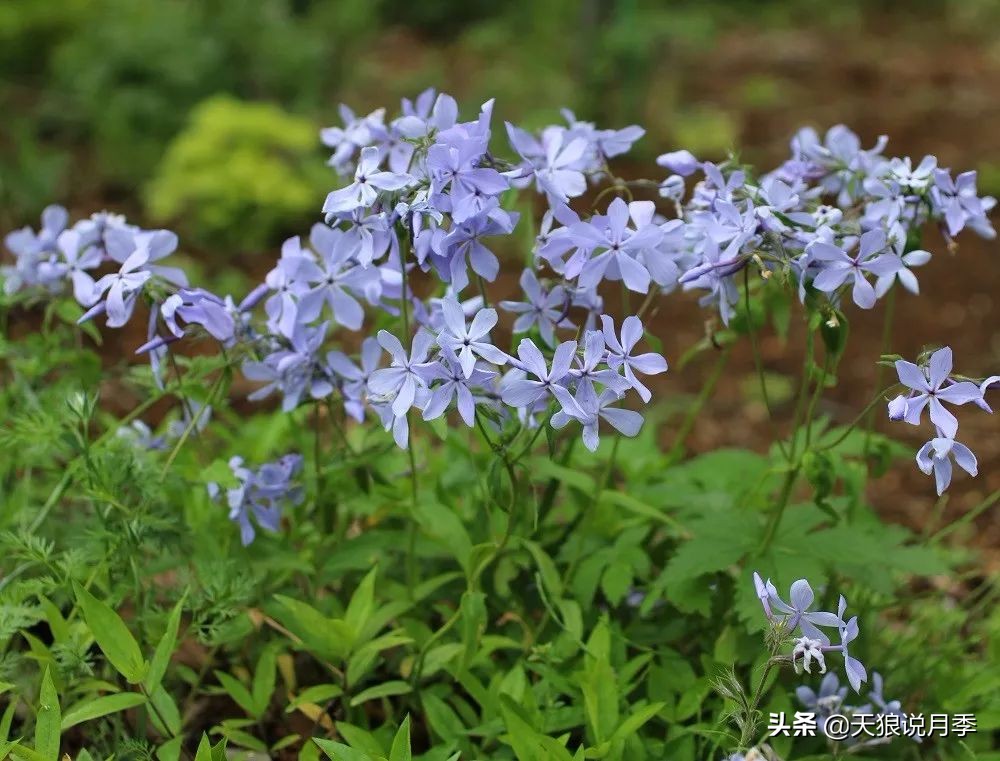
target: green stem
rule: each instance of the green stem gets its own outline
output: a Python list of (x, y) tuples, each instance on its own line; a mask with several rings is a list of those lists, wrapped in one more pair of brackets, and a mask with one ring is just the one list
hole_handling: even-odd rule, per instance
[(766, 681), (775, 664), (774, 659), (769, 659), (764, 670), (753, 695), (748, 705), (751, 721), (748, 721), (742, 728), (739, 748), (749, 748), (753, 739), (752, 735), (756, 728), (756, 721), (752, 721), (757, 711)]
[(897, 384), (891, 384), (878, 393), (844, 431), (839, 437), (829, 444), (823, 446), (816, 449), (817, 452), (824, 451), (834, 448), (844, 441), (879, 403), (884, 402), (884, 398)]
[(777, 442), (783, 456), (788, 460), (788, 453), (783, 442), (774, 433), (774, 417), (767, 387), (766, 379), (764, 374), (762, 358), (751, 313), (751, 292), (749, 276), (749, 265), (744, 270), (744, 292), (747, 327), (756, 371), (759, 380), (760, 390), (766, 411), (771, 440)]
[[(416, 514), (419, 495), (419, 489), (412, 434), (407, 436), (407, 452), (409, 464), (409, 468), (411, 499), (411, 518), (408, 529), (406, 569), (409, 585), (412, 591), (417, 581), (417, 573), (415, 552), (417, 528)], [(410, 295), (406, 259), (408, 250), (412, 240), (412, 236), (408, 235), (404, 245), (400, 251), (400, 262), (402, 282), (401, 309), (404, 336), (408, 352), (412, 352), (412, 338), (410, 334), (409, 313), (409, 301)], [(406, 414), (408, 429), (411, 415), (409, 409)]]
[(788, 458), (789, 465), (795, 460), (798, 446), (798, 431), (805, 402), (808, 395), (809, 383), (815, 348), (815, 338), (812, 326), (807, 324), (806, 349), (799, 389), (792, 422), (790, 452)]
[[(895, 311), (896, 289), (894, 286), (889, 292), (886, 297), (881, 343), (880, 358), (888, 353), (891, 344)], [(866, 457), (869, 450), (871, 435), (874, 428), (874, 408), (869, 413), (865, 423), (865, 429), (866, 433), (863, 448), (863, 453)], [(877, 366), (875, 386), (879, 388), (883, 383), (884, 367), (880, 362)]]
[(999, 501), (1000, 501), (1000, 489), (998, 489), (985, 498), (985, 499), (958, 519), (947, 526), (944, 527), (931, 536), (930, 543), (936, 543), (950, 534), (960, 527), (968, 524)]
[(703, 385), (693, 405), (690, 406), (686, 415), (678, 429), (668, 455), (668, 460), (673, 463), (679, 460), (687, 437), (690, 433), (699, 414), (711, 396), (731, 355), (733, 344), (729, 344), (722, 350), (710, 375)]
[(161, 472), (160, 481), (164, 480), (173, 462), (181, 449), (207, 408), (215, 403), (215, 399), (223, 384), (228, 374), (228, 367), (218, 377), (212, 387), (209, 394), (208, 401), (194, 413), (167, 459)]
[(800, 465), (796, 464), (788, 471), (779, 496), (777, 505), (772, 513), (760, 547), (759, 554), (763, 554), (769, 548), (775, 537), (785, 510), (789, 502), (794, 485), (800, 469)]

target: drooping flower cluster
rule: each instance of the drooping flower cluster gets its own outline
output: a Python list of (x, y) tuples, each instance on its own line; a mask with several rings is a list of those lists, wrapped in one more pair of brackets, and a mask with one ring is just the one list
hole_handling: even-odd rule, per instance
[(936, 436), (922, 446), (916, 456), (917, 466), (927, 475), (934, 475), (937, 493), (941, 495), (950, 486), (953, 470), (953, 462), (970, 475), (976, 477), (978, 470), (977, 458), (969, 448), (956, 440), (958, 420), (943, 404), (961, 405), (972, 402), (988, 412), (993, 413), (985, 398), (987, 389), (1000, 382), (1000, 377), (991, 377), (979, 384), (952, 376), (953, 356), (951, 347), (944, 347), (930, 354), (926, 367), (903, 360), (896, 360), (895, 365), (900, 383), (909, 390), (909, 394), (897, 396), (888, 403), (888, 413), (891, 420), (902, 420), (912, 425), (920, 425), (925, 407), (929, 410), (930, 422), (935, 426)]
[[(827, 653), (836, 652), (842, 656), (848, 681), (856, 692), (860, 692), (861, 684), (868, 680), (865, 666), (849, 653), (849, 646), (859, 635), (857, 615), (845, 620), (847, 601), (840, 595), (837, 613), (810, 610), (815, 598), (814, 592), (806, 579), (799, 579), (791, 585), (788, 602), (782, 600), (770, 579), (764, 580), (754, 571), (753, 578), (756, 594), (775, 633), (783, 640), (799, 635), (793, 642), (791, 661), (797, 673), (810, 672), (814, 662), (819, 668), (820, 673), (827, 673), (825, 657)], [(839, 636), (839, 643), (833, 644), (822, 628), (834, 628)]]
[[(256, 533), (251, 516), (259, 527), (272, 532), (279, 531), (282, 509), (285, 504), (299, 504), (303, 498), (303, 490), (292, 482), (302, 467), (302, 456), (291, 453), (274, 462), (265, 464), (255, 471), (245, 466), (242, 456), (230, 458), (229, 465), (238, 484), (224, 491), (230, 519), (239, 525), (242, 544), (246, 546), (254, 540)], [(217, 483), (212, 482), (207, 485), (209, 495), (214, 499), (221, 497), (222, 489)]]

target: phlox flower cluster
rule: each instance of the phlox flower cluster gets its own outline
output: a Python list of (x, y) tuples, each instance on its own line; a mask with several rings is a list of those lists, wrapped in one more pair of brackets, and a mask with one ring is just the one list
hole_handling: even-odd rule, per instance
[[(949, 240), (967, 228), (988, 239), (996, 236), (986, 214), (995, 204), (995, 198), (977, 196), (975, 171), (954, 176), (929, 155), (914, 168), (910, 158), (887, 158), (883, 154), (887, 141), (883, 136), (873, 148), (864, 149), (857, 135), (841, 124), (830, 129), (822, 140), (813, 129), (802, 129), (791, 141), (791, 157), (776, 170), (754, 178), (746, 168), (731, 162), (719, 165), (699, 161), (686, 150), (661, 155), (657, 162), (673, 173), (660, 186), (660, 194), (676, 203), (678, 219), (659, 226), (663, 234), (659, 244), (640, 258), (659, 287), (704, 291), (702, 303), (716, 306), (724, 323), (731, 318), (738, 297), (735, 276), (753, 260), (767, 274), (780, 271), (797, 279), (801, 299), (811, 289), (827, 295), (836, 307), (846, 292), (857, 306), (870, 310), (897, 282), (915, 294), (920, 289), (913, 269), (929, 261), (931, 255), (914, 244), (924, 223), (937, 221)], [(701, 173), (687, 200), (687, 177)]]
[[(755, 571), (753, 577), (756, 594), (772, 627), (773, 632), (782, 642), (793, 637), (791, 662), (797, 673), (810, 672), (814, 663), (822, 674), (827, 672), (825, 655), (835, 651), (843, 657), (845, 673), (851, 686), (856, 692), (860, 692), (861, 684), (867, 680), (867, 673), (863, 664), (849, 653), (849, 646), (860, 634), (857, 616), (845, 619), (847, 600), (840, 595), (837, 613), (810, 610), (816, 597), (806, 578), (794, 582), (790, 589), (788, 602), (782, 600), (770, 579), (765, 580)], [(838, 636), (840, 642), (834, 643), (823, 629), (833, 629)]]
[(913, 425), (920, 425), (925, 407), (937, 434), (919, 449), (916, 455), (917, 465), (924, 474), (934, 475), (937, 492), (939, 496), (950, 486), (953, 472), (953, 463), (972, 476), (978, 475), (978, 464), (974, 453), (965, 445), (956, 440), (958, 420), (944, 403), (957, 406), (972, 402), (987, 412), (993, 412), (986, 400), (987, 390), (1000, 383), (1000, 376), (992, 376), (979, 383), (955, 377), (952, 373), (953, 365), (953, 354), (950, 347), (944, 347), (931, 353), (925, 367), (902, 359), (895, 361), (899, 382), (908, 389), (908, 394), (895, 396), (888, 404), (888, 415), (891, 420), (901, 420)]
[[(657, 162), (671, 173), (664, 181), (630, 183), (615, 176), (610, 163), (645, 134), (639, 126), (605, 130), (563, 111), (564, 122), (534, 132), (506, 123), (506, 159), (494, 152), (493, 100), (483, 104), (472, 121), (462, 121), (454, 98), (429, 90), (403, 103), (393, 118), (382, 108), (362, 116), (342, 106), (342, 125), (322, 130), (320, 138), (332, 151), (329, 163), (343, 179), (322, 204), (323, 218), (307, 234), (286, 239), (272, 271), (242, 299), (190, 284), (181, 269), (164, 264), (179, 243), (169, 230), (144, 230), (113, 214), (101, 213), (71, 225), (64, 208), (46, 208), (39, 231), (25, 228), (6, 236), (15, 261), (1, 272), (7, 294), (51, 295), (69, 291), (84, 310), (81, 321), (102, 317), (110, 328), (126, 325), (141, 302), (149, 311), (145, 352), (162, 387), (163, 360), (177, 342), (210, 336), (258, 387), (251, 399), (276, 396), (285, 412), (319, 400), (338, 402), (353, 420), (375, 419), (404, 448), (415, 414), (428, 421), (452, 413), (465, 424), (579, 427), (586, 447), (596, 449), (602, 423), (625, 435), (635, 436), (644, 421), (632, 400), (650, 402), (646, 378), (667, 370), (664, 357), (641, 349), (644, 311), (656, 296), (676, 289), (695, 290), (728, 323), (738, 299), (737, 277), (751, 262), (767, 276), (780, 272), (806, 294), (824, 296), (836, 307), (847, 291), (858, 305), (868, 309), (897, 283), (916, 292), (914, 269), (931, 256), (911, 244), (921, 224), (935, 220), (952, 237), (966, 228), (992, 237), (986, 214), (995, 201), (977, 196), (974, 171), (954, 177), (931, 157), (918, 163), (884, 156), (885, 140), (867, 150), (847, 127), (834, 127), (823, 137), (804, 129), (792, 140), (792, 155), (780, 168), (758, 177), (734, 162), (700, 162), (686, 150), (663, 154)], [(545, 204), (529, 264), (520, 275), (521, 296), (489, 305), (486, 285), (499, 276), (498, 244), (526, 222), (510, 203), (516, 191), (535, 192)], [(604, 293), (610, 286), (645, 297), (643, 307), (616, 317), (604, 310)], [(668, 215), (651, 200), (634, 200), (631, 186), (658, 188)], [(588, 214), (581, 197), (598, 183), (606, 185)], [(498, 345), (495, 335), (513, 332), (516, 344)]]

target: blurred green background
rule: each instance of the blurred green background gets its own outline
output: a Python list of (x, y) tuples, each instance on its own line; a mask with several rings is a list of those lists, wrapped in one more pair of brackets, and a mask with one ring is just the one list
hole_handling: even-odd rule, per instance
[(558, 120), (560, 105), (608, 127), (638, 122), (650, 131), (635, 157), (640, 160), (681, 144), (708, 158), (738, 146), (750, 160), (777, 160), (798, 123), (849, 122), (867, 136), (891, 132), (897, 149), (932, 147), (985, 170), (987, 186), (1000, 186), (1000, 148), (993, 136), (995, 121), (1000, 83), (1000, 4), (994, 0), (839, 0), (731, 0), (724, 2), (625, 0), (423, 0), (3, 0), (0, 5), (0, 226), (5, 230), (29, 220), (54, 199), (82, 213), (106, 206), (177, 228), (188, 245), (230, 260), (235, 254), (267, 250), (313, 217), (334, 180), (324, 165), (317, 129), (336, 122), (336, 104), (344, 100), (360, 110), (389, 105), (430, 85), (449, 91), (469, 106), (497, 96), (502, 117), (534, 125)]
[[(125, 213), (143, 226), (168, 225), (180, 233), (193, 278), (240, 292), (246, 273), (262, 274), (285, 236), (307, 230), (336, 181), (317, 136), (320, 128), (338, 123), (337, 104), (344, 101), (363, 113), (433, 86), (454, 94), (469, 118), (488, 97), (498, 98), (497, 116), (532, 128), (558, 120), (561, 105), (606, 128), (640, 123), (648, 132), (619, 172), (648, 174), (657, 153), (685, 146), (704, 158), (720, 158), (735, 148), (746, 161), (772, 167), (787, 154), (788, 139), (800, 125), (849, 124), (870, 146), (881, 133), (889, 134), (892, 155), (935, 153), (943, 166), (980, 169), (980, 190), (1000, 196), (1000, 0), (507, 0), (0, 0), (0, 233), (36, 221), (41, 208), (54, 201), (67, 205), (75, 218), (105, 208)], [(900, 297), (893, 349), (912, 357), (928, 342), (951, 343), (966, 373), (1000, 373), (1000, 323), (996, 313), (1000, 260), (996, 243), (966, 240), (958, 257), (948, 256), (943, 240), (931, 234), (925, 244), (936, 256), (921, 272), (922, 297)], [(844, 363), (845, 383), (827, 412), (848, 420), (876, 382), (874, 362), (881, 349), (881, 315), (852, 313), (852, 359)], [(762, 447), (760, 411), (735, 382), (721, 393), (691, 441), (698, 450), (746, 440)], [(976, 502), (1000, 481), (1000, 441), (992, 418), (974, 415), (961, 417), (985, 475), (963, 484), (948, 511)], [(926, 482), (916, 473), (883, 479), (878, 501), (882, 509), (919, 526), (928, 507)], [(691, 299), (677, 298), (658, 314), (666, 355), (676, 357), (700, 338), (704, 328)], [(769, 370), (794, 376), (799, 363), (777, 339), (765, 339), (762, 348)], [(671, 393), (698, 391), (702, 374), (696, 369), (669, 378)], [(979, 535), (984, 546), (1000, 547), (1000, 523), (994, 522)]]

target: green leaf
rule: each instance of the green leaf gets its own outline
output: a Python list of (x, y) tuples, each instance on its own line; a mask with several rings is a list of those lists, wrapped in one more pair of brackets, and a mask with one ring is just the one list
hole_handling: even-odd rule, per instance
[(479, 645), (480, 640), (485, 629), (487, 613), (484, 593), (466, 590), (460, 600), (461, 625), (463, 649), (462, 654), (462, 667), (466, 669), (474, 657)]
[(327, 757), (333, 761), (378, 761), (378, 758), (362, 751), (357, 750), (336, 741), (313, 738), (313, 742), (325, 753)]
[(211, 743), (207, 734), (203, 733), (196, 752), (195, 761), (214, 761), (213, 749)]
[(46, 668), (42, 680), (38, 707), (36, 715), (35, 736), (35, 751), (49, 761), (59, 761), (61, 712), (57, 692), (49, 668)]
[(374, 567), (362, 580), (349, 602), (344, 617), (344, 621), (354, 634), (355, 640), (359, 637), (366, 622), (371, 615), (374, 605), (374, 589), (377, 567)]
[(98, 645), (112, 666), (129, 682), (135, 684), (142, 682), (147, 670), (147, 665), (143, 659), (139, 645), (123, 621), (111, 607), (99, 600), (78, 583), (73, 582), (77, 601), (81, 608), (85, 619)]
[(176, 645), (181, 615), (186, 596), (186, 592), (172, 610), (168, 618), (166, 628), (154, 652), (144, 683), (144, 687), (147, 693), (152, 693), (159, 685), (165, 673)]
[(276, 649), (273, 645), (265, 648), (258, 661), (254, 675), (252, 686), (252, 698), (255, 709), (255, 717), (261, 717), (266, 712), (275, 689), (276, 679), (276, 664), (277, 654)]
[(427, 723), (433, 731), (445, 742), (449, 742), (466, 735), (465, 725), (455, 711), (442, 699), (432, 693), (428, 693), (422, 696), (422, 703)]
[(282, 595), (276, 595), (275, 598), (281, 607), (275, 614), (276, 618), (301, 640), (306, 649), (323, 659), (341, 661), (350, 654), (354, 641), (354, 633), (343, 620), (329, 618), (308, 604)]
[[(156, 758), (160, 761), (179, 761), (184, 741), (183, 735), (171, 739), (161, 744), (156, 750)], [(83, 761), (78, 758), (77, 761)]]
[(362, 691), (351, 699), (350, 704), (353, 707), (360, 705), (371, 700), (387, 697), (407, 694), (412, 691), (412, 687), (409, 683), (399, 680), (393, 680), (372, 687)]
[(361, 751), (375, 758), (382, 758), (384, 752), (380, 742), (372, 733), (355, 725), (345, 722), (336, 722), (336, 728), (340, 735), (348, 742), (352, 749)]
[(219, 671), (215, 671), (215, 675), (230, 697), (250, 716), (254, 718), (258, 718), (257, 705), (252, 695), (245, 685), (237, 679), (226, 673)]
[(612, 742), (624, 740), (633, 735), (645, 724), (654, 717), (665, 707), (665, 703), (659, 702), (644, 707), (632, 714), (615, 730), (610, 738)]
[(65, 730), (78, 724), (145, 704), (147, 699), (142, 694), (131, 692), (124, 692), (95, 698), (89, 698), (85, 699), (68, 710), (62, 718), (61, 729)]
[(540, 574), (545, 586), (545, 592), (555, 599), (561, 598), (563, 594), (562, 579), (551, 557), (537, 543), (521, 538), (521, 545), (530, 552), (536, 563)]
[(508, 694), (500, 694), (500, 709), (507, 732), (506, 742), (510, 745), (519, 761), (547, 761), (541, 748), (540, 741), (543, 736), (535, 729), (521, 707)]
[(683, 528), (674, 517), (626, 493), (606, 489), (601, 492), (600, 502), (620, 507), (642, 517), (646, 517), (675, 529), (675, 533), (684, 532)]
[(403, 721), (396, 734), (393, 741), (390, 752), (389, 761), (412, 761), (412, 757), (410, 741), (410, 718), (408, 714)]
[(149, 697), (149, 701), (153, 709), (150, 713), (150, 718), (159, 731), (172, 737), (181, 733), (182, 721), (179, 710), (174, 699), (171, 694), (167, 692), (161, 684)]
[(305, 703), (322, 704), (327, 702), (343, 694), (343, 688), (339, 685), (331, 683), (311, 686), (303, 690), (291, 700), (286, 710), (286, 713), (291, 712), (298, 706)]

